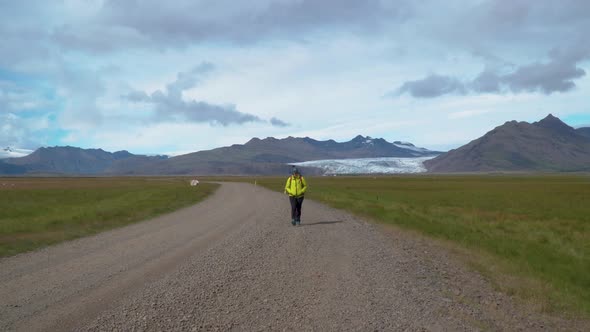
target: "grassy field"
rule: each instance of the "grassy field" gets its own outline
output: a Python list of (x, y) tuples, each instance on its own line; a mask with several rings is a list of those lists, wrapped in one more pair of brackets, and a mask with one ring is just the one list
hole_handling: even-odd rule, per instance
[[(310, 186), (308, 197), (383, 223), (392, 224), (440, 239), (467, 255), (468, 261), (490, 278), (502, 290), (516, 293), (547, 310), (564, 312), (571, 310), (590, 317), (590, 176), (399, 176), (395, 177), (328, 177), (307, 179)], [(285, 178), (259, 178), (256, 182), (277, 191), (283, 191)]]
[(202, 199), (214, 191), (218, 185), (203, 183), (196, 187), (189, 187), (189, 180), (180, 178), (0, 178), (0, 257), (12, 255), (62, 241), (92, 234), (139, 221), (192, 204)]

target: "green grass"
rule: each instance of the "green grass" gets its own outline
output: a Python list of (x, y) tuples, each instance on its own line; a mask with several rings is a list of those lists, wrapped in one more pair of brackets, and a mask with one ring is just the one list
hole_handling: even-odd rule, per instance
[(190, 187), (188, 179), (176, 178), (0, 178), (0, 257), (12, 255), (63, 241), (88, 235), (139, 221), (184, 207), (199, 201), (214, 191), (218, 185), (203, 183), (196, 187)]
[[(572, 310), (590, 317), (590, 177), (586, 176), (399, 176), (395, 177), (348, 177), (314, 178), (308, 179), (309, 197), (382, 223), (395, 225), (437, 238), (469, 253), (469, 260), (503, 290), (516, 293), (522, 297), (535, 302), (543, 309), (563, 312)], [(277, 191), (282, 191), (285, 179), (281, 178), (259, 178), (258, 183)]]

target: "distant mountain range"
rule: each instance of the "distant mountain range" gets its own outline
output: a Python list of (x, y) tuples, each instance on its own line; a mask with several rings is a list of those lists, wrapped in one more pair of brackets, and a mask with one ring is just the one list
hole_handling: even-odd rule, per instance
[[(284, 139), (268, 138), (262, 139), (254, 138), (245, 144), (192, 153), (175, 157), (134, 155), (126, 151), (112, 153), (97, 149), (83, 149), (72, 147), (57, 147), (41, 148), (25, 157), (0, 160), (0, 174), (20, 175), (43, 174), (87, 175), (181, 175), (185, 174), (214, 175), (285, 174), (288, 170), (287, 164), (313, 160), (332, 159), (390, 157), (415, 157), (434, 156), (442, 153), (417, 147), (410, 143), (397, 141), (390, 143), (380, 138), (372, 138), (359, 135), (350, 141), (339, 143), (333, 140), (319, 141), (307, 137), (303, 138), (288, 137)], [(307, 174), (321, 174), (321, 170), (317, 168), (307, 168)]]
[[(289, 171), (288, 165), (300, 163), (306, 174), (317, 174), (347, 172), (358, 174), (377, 171), (382, 173), (413, 172), (427, 171), (433, 173), (478, 172), (565, 172), (590, 171), (590, 127), (573, 129), (551, 114), (540, 121), (532, 123), (511, 121), (499, 126), (477, 139), (459, 148), (444, 153), (416, 147), (410, 143), (397, 141), (392, 143), (380, 138), (365, 137), (360, 135), (347, 142), (339, 143), (333, 140), (319, 141), (307, 137), (301, 138), (291, 137), (280, 139), (270, 137), (264, 139), (254, 138), (244, 144), (191, 153), (174, 157), (135, 155), (126, 151), (108, 152), (101, 149), (84, 149), (73, 147), (53, 147), (41, 148), (26, 156), (0, 160), (0, 175), (280, 175)], [(4, 153), (15, 154), (16, 150), (5, 148)], [(374, 159), (386, 157), (396, 157), (392, 159)], [(343, 163), (339, 159), (349, 159)]]
[(529, 171), (565, 172), (580, 171), (590, 171), (590, 128), (572, 128), (553, 115), (549, 115), (540, 121), (533, 123), (511, 121), (499, 126), (477, 139), (459, 148), (440, 155), (433, 159), (425, 161), (424, 164), (429, 172), (487, 172), (506, 171), (510, 172)]
[(112, 167), (121, 167), (118, 165), (128, 165), (149, 163), (158, 160), (168, 158), (165, 156), (157, 156), (151, 157), (140, 155), (135, 155), (126, 151), (108, 152), (101, 149), (83, 149), (75, 147), (65, 146), (67, 147), (45, 147), (37, 149), (32, 153), (23, 157), (11, 158), (0, 160), (0, 174), (18, 175), (25, 174), (53, 174), (76, 175), (92, 175), (110, 173)]

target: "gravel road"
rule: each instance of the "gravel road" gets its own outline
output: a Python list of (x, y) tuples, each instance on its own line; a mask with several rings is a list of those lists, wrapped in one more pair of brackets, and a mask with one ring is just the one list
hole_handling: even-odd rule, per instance
[(37, 251), (0, 260), (0, 331), (35, 331), (39, 330), (62, 331), (156, 331), (247, 330), (387, 331), (566, 330), (585, 330), (587, 322), (564, 320), (539, 313), (494, 290), (480, 275), (465, 268), (444, 249), (420, 237), (382, 228), (365, 222), (349, 214), (309, 200), (304, 201), (302, 226), (292, 227), (288, 219), (289, 203), (285, 196), (250, 184), (224, 183), (215, 194), (197, 205), (141, 223)]

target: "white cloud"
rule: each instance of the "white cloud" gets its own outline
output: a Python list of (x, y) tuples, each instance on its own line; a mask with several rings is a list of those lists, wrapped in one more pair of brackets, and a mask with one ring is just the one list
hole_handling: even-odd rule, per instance
[(10, 147), (3, 147), (5, 148), (0, 148), (0, 159), (10, 158), (14, 158), (23, 157), (32, 153), (33, 151), (34, 150), (26, 149), (22, 149)]
[(0, 147), (27, 148), (34, 148), (39, 146), (39, 142), (36, 142), (33, 134), (34, 130), (33, 128), (37, 126), (39, 121), (33, 121), (34, 125), (28, 120), (18, 116), (17, 114), (11, 113), (0, 113)]
[(467, 118), (480, 115), (485, 114), (490, 112), (490, 110), (485, 110), (479, 109), (481, 110), (474, 109), (476, 110), (467, 110), (455, 112), (453, 112), (448, 115), (449, 119), (452, 119)]
[[(224, 1), (81, 1), (44, 2), (25, 0), (6, 3), (0, 13), (0, 115), (4, 114), (0, 141), (21, 144), (44, 144), (40, 131), (58, 128), (64, 139), (52, 138), (60, 143), (148, 153), (188, 151), (246, 142), (252, 137), (306, 136), (346, 140), (358, 134), (408, 141), (428, 148), (459, 145), (479, 136), (495, 126), (512, 119), (536, 121), (550, 112), (560, 116), (585, 112), (590, 88), (588, 76), (588, 39), (584, 35), (590, 28), (587, 18), (588, 6), (585, 1), (567, 0), (557, 3), (528, 0), (513, 1), (485, 0), (467, 4), (461, 1), (365, 1), (257, 0), (246, 2)], [(267, 122), (245, 121), (243, 125), (218, 126), (214, 121), (193, 124), (200, 109), (209, 115), (205, 119), (259, 119)], [(382, 95), (414, 80), (405, 92), (441, 96), (432, 101), (405, 95), (385, 100)], [(159, 112), (150, 102), (158, 90), (164, 95), (185, 103)], [(215, 63), (215, 71), (203, 79), (183, 75), (204, 62)], [(155, 123), (154, 118), (163, 118), (171, 116), (190, 123)], [(145, 92), (134, 96), (143, 103), (120, 99), (134, 90)], [(420, 81), (437, 73), (442, 79)], [(39, 84), (28, 84), (21, 74)], [(282, 121), (292, 126), (281, 127)]]

